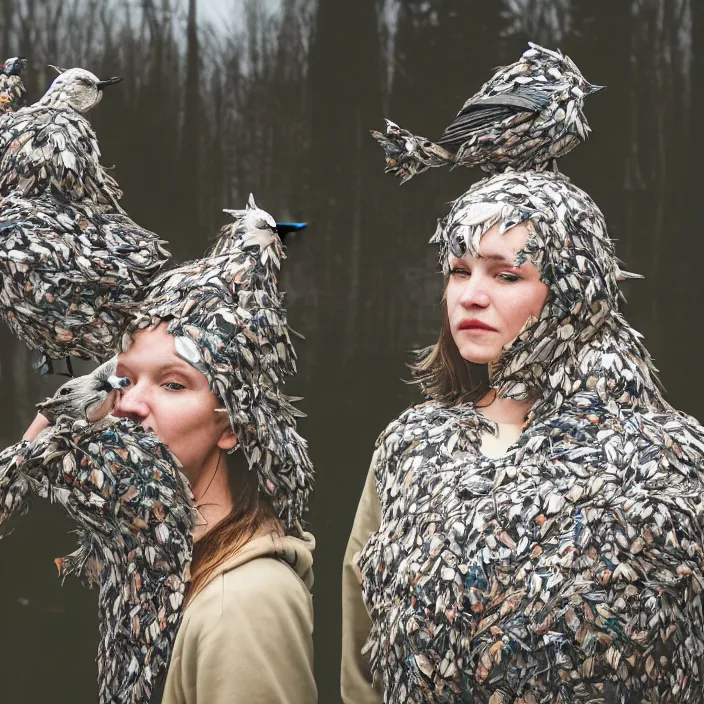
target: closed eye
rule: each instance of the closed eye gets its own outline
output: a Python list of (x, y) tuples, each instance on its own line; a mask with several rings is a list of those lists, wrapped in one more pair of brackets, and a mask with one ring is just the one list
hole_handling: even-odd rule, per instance
[(457, 276), (462, 278), (468, 276), (470, 276), (470, 272), (466, 269), (454, 268), (450, 270), (450, 275), (453, 276)]
[(161, 385), (165, 388), (166, 388), (171, 391), (178, 391), (183, 390), (187, 387), (177, 382), (167, 382)]

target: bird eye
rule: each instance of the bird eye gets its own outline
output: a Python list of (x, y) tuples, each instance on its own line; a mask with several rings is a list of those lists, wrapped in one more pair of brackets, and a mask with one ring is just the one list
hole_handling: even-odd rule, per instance
[(66, 388), (63, 388), (58, 394), (63, 396), (66, 395), (70, 393), (70, 389)]

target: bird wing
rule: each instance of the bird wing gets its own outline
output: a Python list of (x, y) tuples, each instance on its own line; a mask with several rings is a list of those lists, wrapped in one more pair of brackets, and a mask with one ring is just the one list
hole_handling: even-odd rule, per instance
[(95, 133), (86, 119), (73, 111), (42, 107), (29, 107), (7, 115), (3, 119), (0, 141), (0, 194), (7, 195), (15, 189), (33, 198), (49, 190), (58, 200), (75, 202), (88, 199), (98, 204), (112, 206), (119, 211), (118, 200), (122, 195), (117, 184), (105, 171), (100, 163), (100, 151)]
[(458, 147), (476, 134), (521, 113), (529, 115), (539, 112), (550, 103), (550, 91), (522, 87), (510, 93), (501, 93), (472, 100), (467, 103), (458, 114), (454, 121), (449, 125), (437, 143), (444, 146)]
[(41, 487), (40, 477), (34, 476), (29, 467), (36, 468), (28, 459), (31, 451), (31, 443), (24, 440), (7, 448), (0, 453), (0, 533), (5, 536), (9, 531), (6, 526), (14, 518), (25, 514), (28, 510), (32, 500), (39, 492)]
[[(2, 491), (3, 459), (19, 452), (23, 461), (9, 461), (16, 481), (30, 472), (43, 478), (47, 496), (62, 504), (78, 527), (79, 547), (74, 553), (56, 562), (61, 575), (74, 574), (88, 584), (99, 583), (100, 638), (98, 647), (99, 701), (147, 702), (155, 679), (167, 667), (180, 621), (192, 551), (192, 533), (195, 521), (191, 490), (176, 459), (157, 437), (128, 419), (108, 417), (92, 425), (82, 421), (72, 424), (60, 423), (47, 429), (31, 443), (21, 443), (0, 453), (0, 500), (11, 495)], [(26, 510), (27, 500), (20, 505)]]
[(170, 259), (162, 240), (121, 213), (102, 214), (99, 209), (83, 209), (59, 202), (47, 193), (39, 197), (29, 198), (14, 193), (4, 199), (0, 222), (0, 275), (4, 284), (0, 295), (0, 317), (6, 321), (14, 333), (32, 349), (37, 349), (55, 359), (71, 354), (101, 361), (112, 355), (126, 316), (149, 283)]

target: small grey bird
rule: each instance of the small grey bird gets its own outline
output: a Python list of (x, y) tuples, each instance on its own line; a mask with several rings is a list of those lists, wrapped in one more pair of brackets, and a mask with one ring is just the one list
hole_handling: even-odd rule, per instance
[[(98, 704), (139, 704), (149, 701), (155, 681), (167, 669), (182, 614), (185, 592), (189, 577), (195, 514), (190, 488), (176, 459), (155, 435), (127, 419), (108, 416), (94, 424), (81, 420), (71, 422), (66, 415), (59, 415), (55, 424), (41, 432), (32, 442), (23, 441), (0, 452), (0, 530), (6, 535), (8, 521), (27, 512), (35, 495), (60, 503), (77, 526), (78, 550), (56, 561), (60, 576), (75, 574), (88, 586), (99, 585)], [(70, 408), (69, 413), (86, 413), (83, 400)], [(105, 390), (95, 391), (99, 403)]]
[(125, 387), (130, 383), (126, 377), (116, 377), (117, 355), (97, 368), (90, 374), (71, 379), (59, 388), (53, 396), (35, 406), (50, 422), (55, 423), (61, 418), (69, 421), (84, 420), (95, 422), (103, 418), (111, 412), (116, 400), (118, 390)]
[(87, 199), (98, 205), (111, 207), (122, 213), (118, 201), (122, 194), (116, 182), (105, 171), (100, 162), (100, 151), (95, 133), (83, 114), (95, 107), (101, 100), (105, 88), (122, 80), (119, 76), (102, 81), (90, 72), (80, 68), (72, 68), (61, 72), (41, 99), (37, 103), (0, 116), (0, 195), (7, 195), (14, 191), (30, 196), (40, 195), (47, 190), (60, 200), (77, 202)]
[(27, 60), (22, 57), (12, 57), (7, 59), (4, 63), (0, 65), (0, 114), (15, 111), (24, 106), (24, 97), (26, 93), (26, 88), (20, 75), (26, 66)]
[(555, 165), (555, 160), (567, 153), (588, 137), (590, 129), (583, 111), (584, 97), (604, 88), (588, 83), (570, 57), (531, 43), (519, 61), (501, 69), (468, 100), (437, 142), (414, 135), (388, 120), (386, 134), (372, 130), (372, 135), (380, 142), (387, 155), (387, 171), (401, 177), (403, 182), (431, 167), (450, 165), (477, 166), (490, 173), (512, 170), (542, 170)]

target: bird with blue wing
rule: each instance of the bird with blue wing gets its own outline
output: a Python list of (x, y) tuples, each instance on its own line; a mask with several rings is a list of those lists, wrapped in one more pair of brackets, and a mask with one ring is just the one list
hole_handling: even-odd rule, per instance
[(180, 471), (180, 463), (157, 437), (132, 421), (108, 415), (115, 394), (127, 381), (114, 375), (115, 360), (111, 360), (91, 374), (68, 382), (38, 408), (54, 422), (30, 442), (24, 440), (0, 453), (0, 529), (6, 528), (9, 521), (27, 512), (34, 497), (47, 498), (62, 505), (77, 526), (78, 550), (56, 561), (60, 576), (74, 574), (88, 585), (99, 585), (98, 703), (102, 704), (136, 704), (149, 701), (156, 678), (166, 671), (181, 618), (190, 570), (195, 513), (190, 486)]
[(500, 69), (477, 93), (467, 100), (455, 118), (436, 142), (413, 134), (388, 120), (385, 133), (371, 131), (386, 153), (387, 171), (400, 177), (404, 182), (429, 168), (443, 166), (477, 166), (492, 174), (508, 170), (542, 170), (556, 167), (556, 160), (569, 152), (588, 137), (590, 129), (583, 111), (584, 98), (604, 88), (588, 83), (572, 60), (558, 51), (553, 51), (531, 43), (519, 61)]

